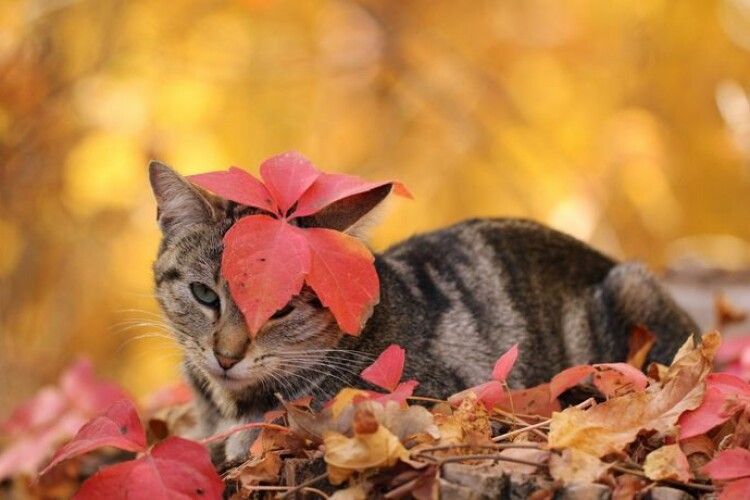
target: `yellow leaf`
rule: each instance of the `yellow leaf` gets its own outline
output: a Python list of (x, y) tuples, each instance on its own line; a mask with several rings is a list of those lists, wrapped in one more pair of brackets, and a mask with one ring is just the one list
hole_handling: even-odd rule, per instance
[(552, 454), (549, 460), (549, 467), (550, 473), (555, 480), (559, 480), (566, 484), (573, 483), (591, 483), (599, 479), (608, 469), (609, 465), (601, 461), (598, 457), (574, 448), (563, 450), (562, 455)]
[(326, 432), (323, 437), (325, 448), (324, 459), (328, 465), (328, 471), (332, 483), (338, 484), (347, 478), (354, 471), (362, 472), (368, 469), (384, 466), (392, 466), (400, 459), (408, 460), (408, 453), (396, 436), (389, 431), (381, 424), (374, 433), (356, 435), (351, 438), (336, 432)]
[(644, 472), (648, 478), (656, 481), (660, 480), (671, 479), (683, 481), (688, 481), (690, 477), (689, 466), (687, 458), (680, 448), (679, 443), (662, 447), (653, 451), (647, 455), (644, 465)]
[(346, 407), (353, 403), (354, 399), (360, 396), (367, 396), (367, 392), (365, 391), (348, 387), (345, 387), (337, 394), (331, 407), (331, 412), (334, 419), (338, 418)]

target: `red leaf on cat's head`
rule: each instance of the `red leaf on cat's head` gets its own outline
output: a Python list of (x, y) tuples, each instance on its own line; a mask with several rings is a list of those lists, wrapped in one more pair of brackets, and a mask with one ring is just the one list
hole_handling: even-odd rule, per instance
[(502, 355), (500, 357), (497, 361), (492, 372), (492, 378), (497, 381), (504, 381), (509, 373), (512, 369), (517, 359), (519, 353), (518, 348), (518, 344), (515, 344)]
[(373, 264), (373, 256), (364, 244), (355, 238), (339, 232), (327, 229), (313, 228), (303, 231), (309, 246), (312, 259), (309, 273), (305, 279), (306, 283), (315, 291), (322, 304), (330, 309), (342, 331), (354, 335), (358, 334), (371, 314), (374, 306), (379, 300), (379, 280)]
[(375, 182), (367, 181), (355, 176), (339, 174), (330, 174), (322, 173), (312, 186), (300, 197), (298, 205), (294, 213), (296, 217), (308, 216), (317, 212), (329, 205), (348, 197), (374, 190), (384, 185), (392, 184), (395, 194), (409, 198), (413, 196), (402, 183), (390, 181), (382, 182)]
[[(273, 157), (263, 162), (260, 169), (265, 185), (252, 176), (235, 168), (228, 171), (189, 176), (192, 182), (226, 199), (268, 211), (269, 215), (253, 215), (242, 218), (225, 234), (222, 274), (228, 282), (231, 295), (244, 315), (250, 335), (254, 337), (275, 311), (285, 306), (292, 297), (300, 292), (304, 283), (310, 286), (324, 305), (330, 309), (342, 331), (354, 335), (360, 332), (379, 299), (379, 283), (372, 254), (361, 242), (337, 231), (318, 227), (298, 227), (290, 223), (296, 218), (313, 215), (335, 202), (390, 185), (394, 186), (397, 194), (411, 196), (402, 184), (391, 182), (368, 182), (353, 176), (321, 173), (302, 155), (292, 152)], [(364, 214), (359, 211), (355, 211), (355, 220)], [(364, 205), (363, 213), (371, 209), (371, 205)], [(327, 222), (316, 221), (322, 226)]]
[(392, 392), (396, 389), (403, 373), (405, 358), (405, 350), (396, 344), (392, 344), (382, 352), (378, 358), (368, 367), (362, 371), (361, 377), (372, 384)]
[(260, 165), (260, 173), (266, 186), (276, 201), (281, 215), (286, 216), (289, 210), (312, 185), (321, 174), (308, 159), (296, 152), (288, 152), (267, 159)]
[(309, 271), (311, 258), (308, 243), (301, 231), (282, 220), (263, 215), (251, 215), (241, 219), (228, 230), (223, 241), (225, 246), (221, 266), (222, 274), (227, 281), (233, 298), (243, 314), (250, 333), (253, 337), (274, 313), (286, 305), (292, 297), (301, 291), (305, 277)]
[(195, 442), (176, 437), (169, 437), (155, 446), (149, 453), (137, 459), (117, 464), (103, 469), (86, 481), (74, 497), (79, 500), (145, 498), (156, 500), (167, 500), (175, 498), (209, 499), (221, 499), (224, 488), (224, 484), (212, 465), (208, 452), (205, 447)]
[(146, 438), (144, 430), (135, 408), (129, 400), (122, 400), (113, 404), (104, 415), (96, 417), (84, 425), (72, 440), (57, 450), (51, 462), (40, 474), (44, 474), (56, 465), (64, 460), (80, 455), (101, 447), (109, 446), (133, 452), (141, 452), (146, 450)]
[(265, 210), (274, 214), (278, 212), (277, 204), (264, 184), (249, 173), (236, 167), (232, 167), (227, 171), (221, 171), (192, 175), (187, 177), (190, 181), (199, 186), (213, 192), (226, 199), (245, 205)]

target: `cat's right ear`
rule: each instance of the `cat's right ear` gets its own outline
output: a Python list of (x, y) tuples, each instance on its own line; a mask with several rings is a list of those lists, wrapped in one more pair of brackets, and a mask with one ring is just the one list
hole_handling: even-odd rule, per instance
[(151, 161), (149, 165), (149, 176), (151, 185), (157, 204), (157, 220), (164, 235), (182, 227), (199, 223), (208, 223), (215, 219), (215, 211), (207, 197), (170, 167), (158, 161)]

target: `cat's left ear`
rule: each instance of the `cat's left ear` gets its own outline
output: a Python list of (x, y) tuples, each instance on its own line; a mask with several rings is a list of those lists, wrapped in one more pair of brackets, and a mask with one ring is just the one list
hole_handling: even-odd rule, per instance
[(149, 165), (149, 175), (152, 188), (157, 204), (157, 219), (164, 235), (191, 224), (210, 223), (216, 220), (217, 209), (209, 194), (200, 190), (189, 182), (182, 176), (170, 167), (157, 161), (151, 161)]
[(300, 225), (308, 227), (319, 227), (337, 230), (362, 239), (366, 237), (369, 229), (378, 221), (380, 213), (379, 207), (393, 188), (393, 184), (386, 184), (365, 192), (347, 197), (333, 203), (311, 216), (299, 217)]

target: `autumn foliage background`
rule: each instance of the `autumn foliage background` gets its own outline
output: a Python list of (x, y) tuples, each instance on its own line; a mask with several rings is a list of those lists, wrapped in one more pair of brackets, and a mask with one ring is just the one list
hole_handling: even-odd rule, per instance
[(178, 351), (160, 335), (149, 269), (159, 238), (146, 173), (147, 160), (157, 158), (188, 174), (240, 165), (254, 172), (261, 160), (282, 150), (299, 149), (323, 170), (351, 173), (374, 179), (398, 178), (411, 188), (416, 201), (395, 201), (372, 237), (377, 250), (406, 236), (475, 215), (530, 216), (567, 231), (620, 258), (640, 258), (659, 268), (697, 261), (733, 270), (750, 266), (750, 8), (740, 0), (687, 2), (570, 0), (432, 1), (302, 1), (240, 0), (225, 2), (83, 0), (75, 1), (0, 1), (0, 384), (0, 419), (38, 387), (53, 380), (78, 353), (92, 356), (99, 372), (116, 380), (140, 396), (177, 377)]

